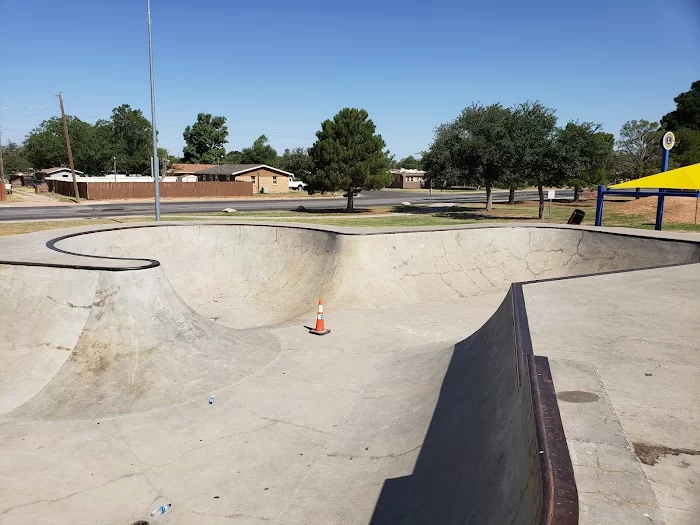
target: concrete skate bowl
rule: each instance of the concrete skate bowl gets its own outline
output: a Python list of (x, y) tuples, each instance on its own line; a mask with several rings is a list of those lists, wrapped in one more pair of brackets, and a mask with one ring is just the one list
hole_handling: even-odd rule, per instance
[(57, 240), (52, 246), (70, 253), (104, 257), (153, 259), (160, 262), (169, 281), (182, 299), (197, 312), (226, 326), (240, 328), (267, 326), (292, 319), (309, 311), (320, 297), (335, 308), (372, 308), (426, 303), (506, 292), (512, 283), (690, 262), (699, 258), (695, 244), (563, 228), (503, 227), (370, 235), (344, 235), (320, 229), (249, 225), (170, 225), (158, 227), (121, 228), (71, 236)]
[[(468, 228), (456, 230), (360, 234), (302, 227), (188, 224), (114, 229), (62, 236), (49, 243), (69, 265), (73, 253), (90, 255), (95, 267), (65, 268), (0, 264), (0, 328), (24, 317), (33, 328), (10, 332), (0, 384), (6, 450), (36, 459), (48, 479), (73, 479), (90, 463), (117, 473), (94, 483), (106, 488), (129, 476), (145, 476), (144, 493), (154, 489), (174, 500), (168, 523), (197, 523), (209, 517), (240, 516), (243, 522), (292, 524), (341, 523), (491, 523), (495, 524), (576, 523), (576, 488), (546, 359), (533, 356), (522, 288), (517, 282), (699, 261), (697, 244), (570, 228)], [(357, 312), (400, 306), (412, 309), (429, 302), (468, 301), (489, 294), (501, 294), (502, 303), (482, 327), (463, 341), (439, 347), (405, 340), (375, 360), (370, 352), (383, 352), (382, 344), (358, 338), (354, 344), (369, 348), (364, 385), (355, 391), (346, 381), (337, 392), (322, 389), (337, 355), (343, 374), (360, 365), (334, 337), (283, 340), (301, 325), (298, 319), (322, 295), (330, 309)], [(4, 514), (12, 523), (39, 522), (31, 504), (37, 497), (62, 498), (60, 482), (47, 493), (28, 494)], [(154, 501), (126, 500), (107, 493), (101, 501), (118, 501), (114, 523), (131, 523), (145, 510), (155, 508)], [(95, 507), (66, 498), (60, 503), (75, 523), (90, 523)], [(152, 260), (123, 262), (127, 272), (104, 267), (106, 256)], [(38, 447), (34, 427), (43, 441), (54, 441), (47, 457)], [(211, 486), (235, 503), (212, 502)], [(288, 377), (312, 368), (308, 383)], [(347, 395), (348, 404), (336, 407), (324, 401)], [(115, 433), (111, 446), (96, 430)], [(205, 399), (215, 390), (217, 402), (210, 408)], [(80, 486), (89, 486), (93, 478), (87, 473)], [(11, 485), (0, 473), (0, 489)]]

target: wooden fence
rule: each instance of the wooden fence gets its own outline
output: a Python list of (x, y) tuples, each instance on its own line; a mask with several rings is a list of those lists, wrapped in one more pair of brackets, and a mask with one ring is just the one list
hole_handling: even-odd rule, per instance
[[(233, 182), (172, 182), (160, 183), (160, 197), (165, 198), (221, 197), (248, 196), (253, 196), (253, 183), (233, 180)], [(78, 189), (80, 198), (90, 200), (104, 200), (142, 198), (154, 198), (154, 184), (147, 182), (78, 182)], [(73, 197), (72, 181), (50, 181), (50, 188), (56, 193)]]

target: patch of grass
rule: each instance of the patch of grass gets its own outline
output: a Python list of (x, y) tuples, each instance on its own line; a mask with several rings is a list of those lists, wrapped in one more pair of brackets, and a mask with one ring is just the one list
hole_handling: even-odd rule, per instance
[[(311, 210), (302, 212), (278, 210), (260, 211), (245, 211), (233, 213), (212, 213), (163, 216), (163, 221), (180, 221), (203, 220), (221, 221), (227, 219), (237, 221), (274, 221), (348, 227), (387, 227), (442, 226), (446, 225), (530, 221), (538, 221), (538, 202), (522, 202), (511, 205), (497, 203), (491, 212), (486, 212), (483, 204), (470, 204), (448, 207), (406, 206), (385, 206), (370, 208), (365, 212), (348, 214), (341, 210)], [(0, 235), (11, 235), (51, 229), (104, 224), (116, 224), (153, 221), (153, 217), (126, 217), (116, 218), (84, 219), (26, 222), (0, 223)], [(653, 217), (625, 212), (620, 203), (606, 203), (603, 222), (607, 226), (653, 229)], [(545, 218), (542, 223), (565, 223), (576, 207), (586, 212), (583, 224), (594, 224), (595, 202), (583, 201), (578, 203), (552, 202), (550, 219), (549, 202), (545, 206)], [(676, 231), (700, 232), (700, 225), (686, 224), (664, 224), (664, 230)]]

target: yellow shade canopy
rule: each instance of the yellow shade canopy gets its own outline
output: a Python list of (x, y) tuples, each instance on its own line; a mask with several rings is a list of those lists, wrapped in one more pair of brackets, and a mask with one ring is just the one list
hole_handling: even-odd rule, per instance
[(657, 189), (700, 190), (700, 163), (649, 176), (632, 180), (611, 186), (610, 189)]

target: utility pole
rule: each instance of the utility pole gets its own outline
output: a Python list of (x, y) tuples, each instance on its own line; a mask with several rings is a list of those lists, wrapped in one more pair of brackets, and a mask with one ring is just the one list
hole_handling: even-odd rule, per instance
[(3, 155), (2, 136), (2, 132), (0, 129), (0, 183), (2, 183), (2, 191), (5, 191), (4, 184), (4, 168)]
[(116, 160), (116, 156), (113, 156), (114, 170), (114, 181), (116, 184), (117, 180), (117, 171)]
[(155, 220), (160, 222), (160, 205), (159, 176), (160, 166), (157, 148), (156, 110), (155, 103), (155, 94), (153, 64), (152, 41), (151, 16), (151, 1), (147, 0), (148, 43), (149, 53), (150, 84), (151, 104), (151, 115), (153, 151), (151, 162), (151, 172), (154, 179), (155, 215)]
[(77, 182), (72, 152), (69, 135), (67, 123), (62, 96), (62, 93), (59, 92), (58, 96), (62, 118), (63, 128), (68, 156), (70, 170), (72, 174), (73, 188), (75, 201), (79, 203), (79, 195)]

